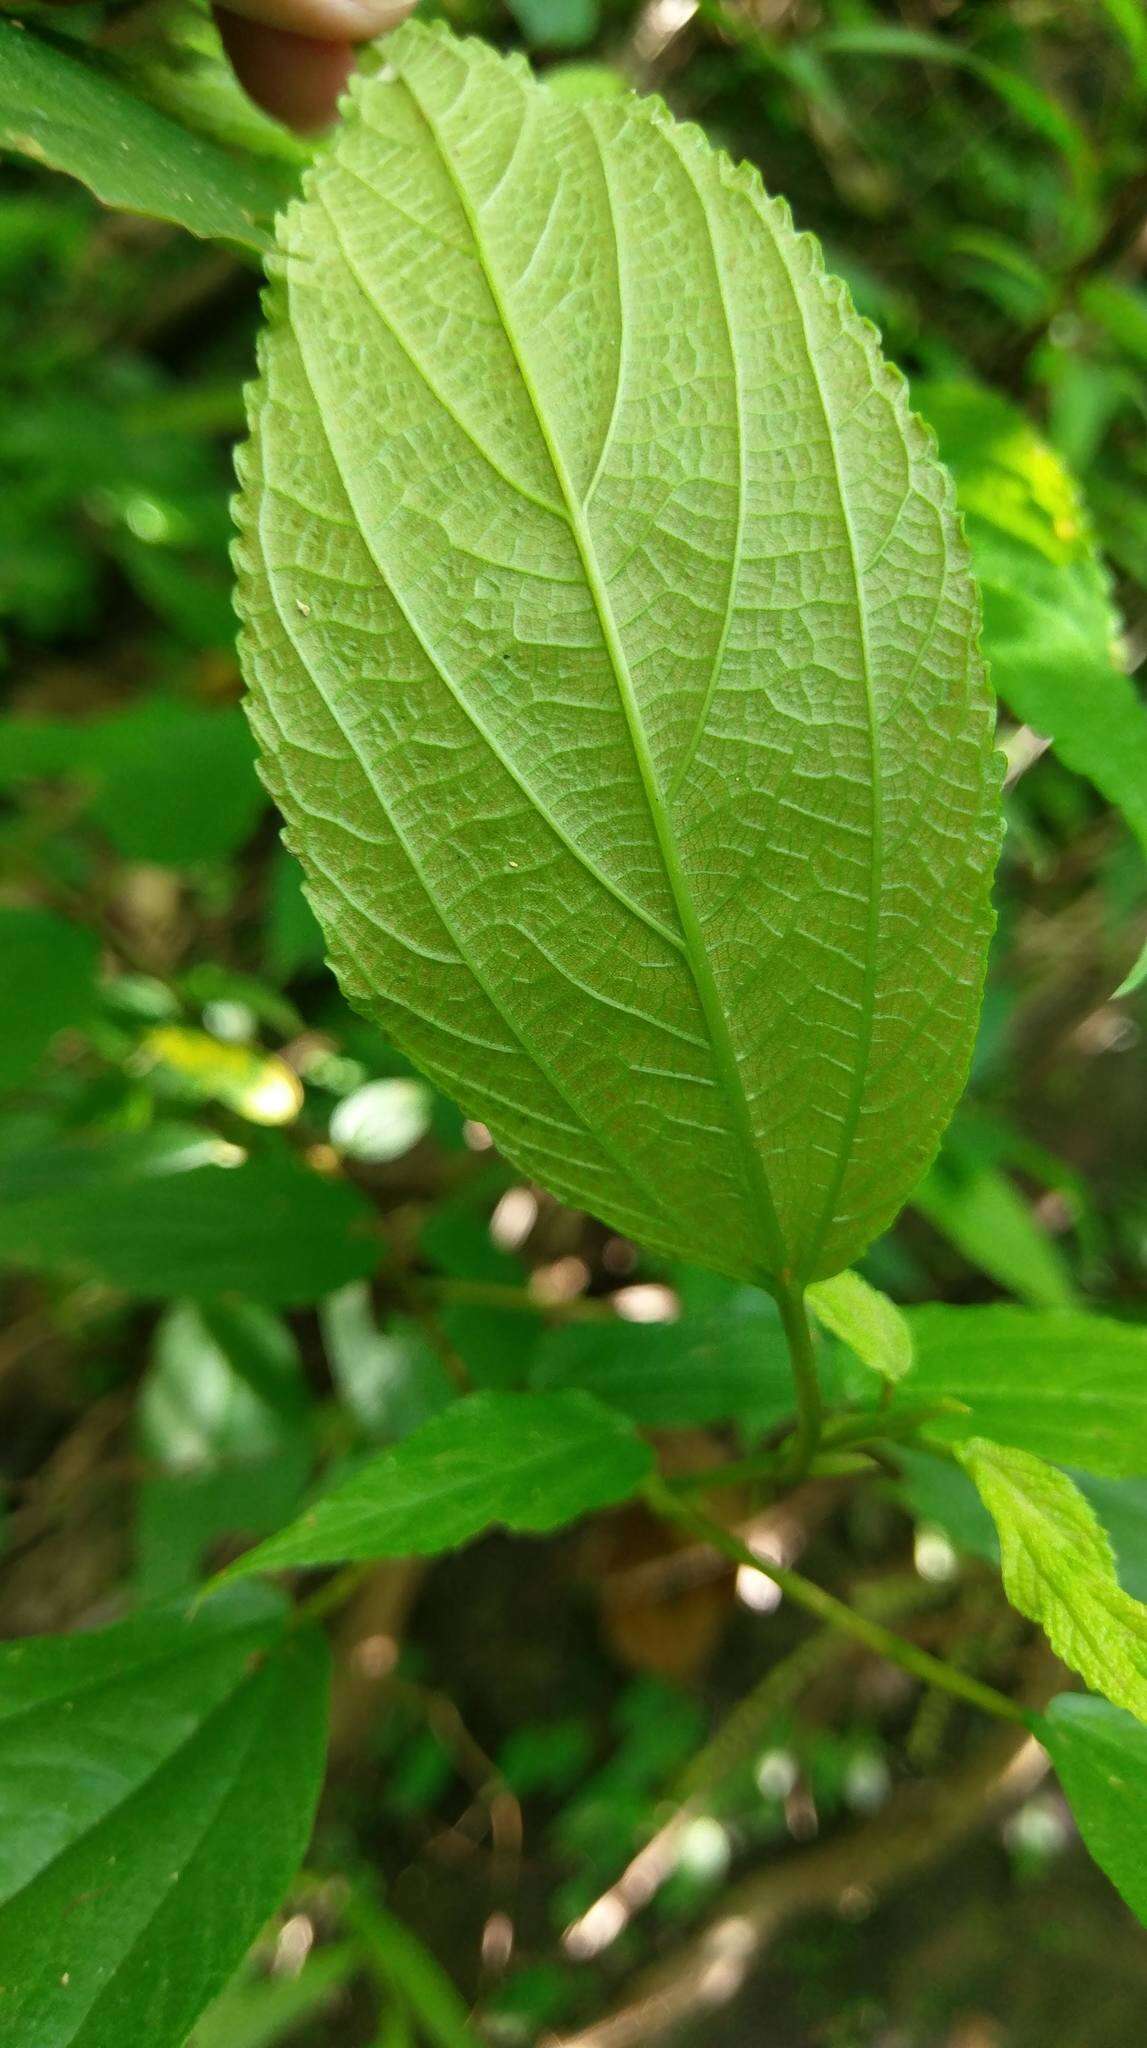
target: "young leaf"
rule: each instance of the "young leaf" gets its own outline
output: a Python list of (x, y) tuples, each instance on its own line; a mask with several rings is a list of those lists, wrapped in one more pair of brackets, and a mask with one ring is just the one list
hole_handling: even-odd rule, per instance
[(950, 1396), (968, 1405), (970, 1414), (928, 1424), (930, 1433), (953, 1441), (973, 1434), (1035, 1453), (1040, 1457), (1112, 1477), (1147, 1476), (1147, 1327), (1074, 1312), (1035, 1312), (1005, 1304), (963, 1308), (934, 1305), (908, 1311), (907, 1319), (917, 1355), (911, 1387), (911, 1400)]
[(482, 1391), (456, 1403), (322, 1497), (300, 1520), (243, 1557), (226, 1576), (387, 1556), (431, 1555), (459, 1546), (497, 1523), (518, 1532), (542, 1533), (633, 1495), (652, 1466), (652, 1456), (628, 1422), (582, 1392), (522, 1395)]
[(324, 1762), (327, 1648), (317, 1633), (285, 1635), (279, 1605), (230, 1595), (190, 1622), (183, 1610), (152, 1614), (97, 1633), (15, 1643), (0, 1653), (0, 1974), (6, 2037), (33, 2048), (122, 2048), (126, 2041), (146, 2041), (149, 2048), (180, 2048), (200, 2011), (227, 1981), (288, 1885), (306, 1845)]
[(976, 606), (944, 476), (893, 372), (785, 208), (652, 100), (559, 101), (490, 50), (414, 24), (396, 34), (286, 219), (239, 506), (244, 659), (265, 766), (348, 993), (533, 1176), (652, 1246), (757, 1281), (834, 1275), (891, 1219), (926, 1164), (964, 1076), (981, 981), (998, 826), (988, 698), (975, 645)]
[(198, 236), (233, 242), (261, 252), (270, 245), (270, 223), (285, 194), (282, 176), (254, 160), (246, 161), (187, 129), (140, 98), (90, 56), (84, 61), (12, 22), (0, 22), (0, 147), (79, 178), (105, 205), (171, 222)]
[(890, 1299), (854, 1271), (845, 1271), (829, 1280), (818, 1283), (808, 1290), (808, 1303), (818, 1321), (857, 1355), (862, 1362), (887, 1380), (899, 1381), (913, 1366), (913, 1344), (911, 1328), (903, 1313)]
[(86, 1142), (66, 1140), (0, 1161), (0, 1263), (87, 1275), (147, 1300), (183, 1294), (201, 1300), (237, 1292), (274, 1307), (311, 1303), (352, 1279), (364, 1277), (378, 1264), (369, 1205), (351, 1187), (304, 1169), (283, 1152), (237, 1164), (223, 1163), (234, 1151), (207, 1134), (192, 1132), (186, 1139), (162, 1131), (121, 1133)]
[(1020, 1613), (1041, 1625), (1057, 1654), (1095, 1689), (1147, 1722), (1147, 1609), (1118, 1586), (1111, 1546), (1086, 1500), (1067, 1476), (1026, 1452), (975, 1439), (957, 1451), (994, 1520), (1000, 1538), (1002, 1575), (1007, 1596)]
[(1048, 1752), (1087, 1848), (1141, 1922), (1147, 1925), (1147, 1728), (1103, 1699), (1067, 1693), (1054, 1700), (1036, 1730)]

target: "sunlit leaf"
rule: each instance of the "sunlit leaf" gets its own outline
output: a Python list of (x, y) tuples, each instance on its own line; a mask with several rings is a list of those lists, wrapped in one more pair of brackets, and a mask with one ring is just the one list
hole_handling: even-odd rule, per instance
[(524, 1395), (480, 1392), (457, 1402), (323, 1496), (298, 1522), (253, 1550), (231, 1568), (231, 1575), (378, 1557), (436, 1554), (464, 1543), (496, 1524), (517, 1532), (543, 1533), (634, 1494), (652, 1466), (652, 1455), (628, 1422), (583, 1392)]
[(121, 2048), (131, 2040), (156, 2048), (181, 2048), (202, 2007), (224, 1986), (288, 1885), (306, 1844), (322, 1772), (326, 1711), (326, 1649), (317, 1633), (286, 1635), (277, 1606), (230, 1595), (190, 1622), (180, 1609), (146, 1616), (97, 1633), (15, 1642), (0, 1652), (0, 1961), (5, 2031), (24, 2048)]
[(431, 1126), (432, 1094), (421, 1082), (398, 1078), (371, 1081), (356, 1089), (336, 1106), (330, 1121), (331, 1143), (341, 1152), (362, 1162), (381, 1164), (400, 1158), (417, 1144)]
[(870, 1368), (889, 1381), (897, 1381), (910, 1371), (913, 1363), (913, 1342), (911, 1329), (901, 1310), (886, 1296), (854, 1271), (846, 1271), (809, 1289), (808, 1302), (819, 1323), (846, 1344)]
[(975, 647), (976, 608), (942, 473), (874, 341), (779, 204), (650, 100), (560, 102), (490, 51), (414, 25), (396, 34), (286, 221), (239, 508), (244, 657), (266, 769), (348, 993), (535, 1178), (650, 1245), (754, 1280), (835, 1274), (893, 1217), (930, 1155), (962, 1081), (978, 1002), (997, 829), (988, 704)]
[(1018, 1612), (1041, 1625), (1056, 1653), (1097, 1691), (1147, 1722), (1147, 1608), (1119, 1587), (1111, 1545), (1086, 1499), (1066, 1475), (1029, 1453), (976, 1438), (956, 1451), (997, 1526), (1005, 1591)]
[(953, 470), (984, 605), (984, 643), (995, 687), (1013, 713), (1052, 740), (1065, 765), (1086, 777), (1118, 809), (1147, 855), (1147, 705), (1118, 662), (1117, 628), (1107, 576), (1096, 549), (1078, 487), (1060, 458), (1007, 399), (974, 384), (918, 385), (913, 394), (937, 431), (942, 452)]
[(144, 1071), (164, 1077), (191, 1100), (222, 1102), (249, 1122), (275, 1127), (293, 1121), (303, 1104), (304, 1091), (295, 1071), (282, 1059), (254, 1046), (228, 1044), (206, 1032), (176, 1025), (163, 1025), (146, 1033), (141, 1040), (134, 1063)]

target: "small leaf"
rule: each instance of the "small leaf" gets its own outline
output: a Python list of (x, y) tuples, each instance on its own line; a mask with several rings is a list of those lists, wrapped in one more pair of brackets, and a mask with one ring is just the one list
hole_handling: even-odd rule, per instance
[(891, 1219), (927, 1164), (964, 1078), (979, 1000), (998, 827), (989, 699), (976, 650), (977, 607), (943, 472), (874, 338), (780, 204), (651, 99), (562, 101), (487, 48), (414, 23), (387, 40), (385, 66), (355, 83), (347, 116), (285, 220), (238, 507), (243, 657), (264, 764), (348, 994), (534, 1178), (654, 1248), (755, 1282), (834, 1275)]
[(1147, 1722), (1147, 1609), (1118, 1586), (1111, 1546), (1088, 1503), (1068, 1477), (1027, 1452), (976, 1439), (956, 1451), (995, 1521), (1000, 1540), (1004, 1588), (1013, 1607), (1043, 1628), (1057, 1654), (1095, 1689)]
[(906, 1313), (917, 1356), (910, 1394), (913, 1400), (949, 1396), (967, 1405), (969, 1415), (929, 1423), (929, 1433), (952, 1442), (967, 1436), (984, 1436), (1062, 1464), (1113, 1477), (1147, 1476), (1147, 1327), (1073, 1312), (1034, 1312), (1004, 1303), (981, 1307), (926, 1306)]
[(48, 912), (0, 905), (0, 953), (3, 959), (3, 977), (0, 981), (0, 1093), (26, 1081), (58, 1033), (84, 1026), (94, 1009), (98, 947), (91, 934)]
[(652, 1467), (652, 1455), (627, 1422), (584, 1393), (541, 1395), (482, 1392), (457, 1402), (324, 1496), (300, 1520), (241, 1559), (226, 1576), (379, 1557), (431, 1555), (462, 1545), (496, 1523), (516, 1532), (543, 1533), (633, 1495)]
[(689, 1427), (751, 1415), (761, 1429), (792, 1414), (794, 1397), (787, 1341), (772, 1303), (758, 1296), (739, 1313), (731, 1308), (688, 1316), (669, 1323), (643, 1324), (622, 1321), (589, 1325), (566, 1325), (546, 1332), (530, 1378), (537, 1388), (576, 1387), (593, 1394), (648, 1427)]
[(182, 1295), (204, 1300), (234, 1291), (275, 1307), (313, 1303), (339, 1286), (369, 1273), (377, 1263), (377, 1246), (371, 1235), (373, 1212), (355, 1189), (304, 1169), (283, 1152), (229, 1165), (207, 1161), (242, 1157), (208, 1133), (166, 1140), (163, 1131), (107, 1136), (97, 1141), (63, 1141), (0, 1161), (0, 1263), (90, 1276), (147, 1300)]
[(1055, 1699), (1035, 1729), (1049, 1754), (1087, 1848), (1141, 1922), (1147, 1926), (1147, 1728), (1105, 1700), (1068, 1693)]
[(829, 1280), (816, 1283), (807, 1293), (808, 1304), (818, 1321), (857, 1355), (863, 1363), (886, 1379), (895, 1383), (910, 1371), (913, 1364), (913, 1344), (911, 1328), (903, 1313), (891, 1300), (854, 1271), (845, 1271)]
[(100, 1632), (18, 1642), (0, 1653), (0, 1974), (6, 2035), (30, 2048), (121, 2048), (131, 2040), (155, 2048), (181, 2048), (199, 2012), (225, 1984), (289, 1884), (307, 1843), (324, 1761), (327, 1676), (326, 1644), (316, 1633), (285, 1635), (278, 1604), (229, 1596), (190, 1622), (182, 1610), (144, 1616)]
[(137, 96), (91, 56), (80, 58), (10, 22), (0, 23), (0, 147), (78, 178), (106, 205), (172, 222), (199, 236), (233, 242), (261, 252), (269, 246), (271, 221), (284, 196), (284, 179), (252, 159), (246, 160), (195, 134)]

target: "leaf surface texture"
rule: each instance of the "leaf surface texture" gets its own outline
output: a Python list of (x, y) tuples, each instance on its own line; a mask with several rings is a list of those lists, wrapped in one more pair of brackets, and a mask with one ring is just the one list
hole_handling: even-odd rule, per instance
[(781, 205), (652, 101), (558, 102), (513, 61), (412, 25), (395, 35), (286, 219), (239, 506), (245, 664), (267, 773), (347, 992), (534, 1177), (651, 1246), (762, 1280), (832, 1275), (890, 1220), (927, 1162), (963, 1078), (979, 996), (997, 832), (988, 699), (975, 643), (976, 609), (945, 476), (872, 336)]

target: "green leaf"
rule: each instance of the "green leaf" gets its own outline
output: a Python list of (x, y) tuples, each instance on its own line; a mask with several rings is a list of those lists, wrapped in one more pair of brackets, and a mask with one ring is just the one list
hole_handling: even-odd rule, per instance
[(918, 385), (913, 394), (937, 431), (942, 452), (953, 469), (984, 604), (984, 644), (996, 689), (1014, 713), (1052, 741), (1065, 765), (1087, 778), (1117, 808), (1147, 855), (1147, 704), (1119, 664), (1117, 632), (1107, 573), (1095, 547), (1078, 487), (1059, 456), (1008, 401), (973, 384)]
[(231, 1165), (237, 1151), (206, 1134), (190, 1133), (190, 1139), (157, 1131), (39, 1147), (0, 1161), (0, 1263), (85, 1275), (148, 1300), (184, 1294), (201, 1300), (234, 1291), (276, 1307), (309, 1303), (374, 1269), (378, 1249), (371, 1237), (372, 1211), (356, 1190), (301, 1167), (283, 1152)]
[(690, 1427), (749, 1415), (763, 1428), (792, 1414), (794, 1399), (791, 1365), (784, 1331), (770, 1301), (752, 1296), (741, 1312), (725, 1309), (656, 1325), (625, 1322), (561, 1326), (545, 1333), (531, 1376), (532, 1384), (543, 1389), (574, 1387), (584, 1389), (648, 1427)]
[(333, 1380), (342, 1401), (364, 1431), (379, 1438), (404, 1438), (457, 1397), (443, 1362), (419, 1324), (407, 1318), (392, 1318), (384, 1331), (376, 1323), (369, 1287), (357, 1282), (331, 1295), (320, 1307), (320, 1322)]
[(1054, 1699), (1036, 1730), (1049, 1754), (1087, 1848), (1141, 1922), (1147, 1925), (1147, 1728), (1103, 1699), (1067, 1694)]
[(412, 24), (388, 41), (384, 66), (356, 84), (347, 118), (286, 219), (239, 506), (244, 661), (265, 768), (348, 994), (532, 1176), (650, 1246), (754, 1281), (834, 1275), (893, 1217), (933, 1151), (966, 1069), (981, 980), (998, 828), (989, 703), (975, 647), (976, 605), (943, 474), (893, 372), (785, 208), (651, 100), (560, 101), (488, 49)]
[(543, 1533), (633, 1495), (653, 1465), (651, 1454), (627, 1421), (580, 1391), (522, 1395), (486, 1391), (457, 1402), (393, 1448), (372, 1459), (320, 1500), (296, 1523), (239, 1560), (228, 1575), (390, 1556), (431, 1555), (460, 1546), (496, 1523), (516, 1532)]
[(480, 2048), (461, 1997), (435, 1957), (401, 1921), (358, 1891), (352, 1892), (345, 1909), (345, 1917), (362, 1942), (365, 1955), (385, 1990), (393, 1994), (404, 2008), (409, 2008), (426, 2040), (439, 2048)]
[(1036, 1222), (1029, 1207), (1007, 1174), (989, 1161), (945, 1154), (913, 1194), (913, 1206), (976, 1267), (1026, 1302), (1040, 1308), (1069, 1308), (1076, 1299), (1069, 1271), (1060, 1250)]
[(37, 910), (0, 906), (0, 953), (3, 959), (3, 977), (0, 981), (0, 1092), (12, 1089), (26, 1080), (58, 1033), (84, 1026), (93, 1011), (98, 949), (94, 936), (54, 915)]
[(83, 722), (12, 720), (6, 728), (4, 758), (0, 765), (0, 787), (62, 776), (86, 794), (88, 812), (124, 859), (180, 867), (226, 858), (246, 843), (266, 807), (266, 797), (255, 771), (250, 735), (237, 707), (207, 710), (156, 694), (117, 716)]
[(1033, 1312), (1009, 1304), (980, 1307), (927, 1306), (906, 1313), (917, 1357), (911, 1385), (912, 1401), (948, 1396), (967, 1404), (971, 1414), (929, 1423), (929, 1433), (951, 1441), (971, 1435), (984, 1436), (1050, 1460), (1112, 1477), (1147, 1476), (1147, 1327), (1073, 1312)]
[(911, 1328), (902, 1311), (887, 1296), (869, 1284), (858, 1272), (846, 1271), (807, 1290), (808, 1304), (818, 1321), (857, 1355), (862, 1362), (887, 1380), (899, 1381), (913, 1366), (913, 1342)]
[(519, 26), (528, 48), (546, 50), (578, 50), (592, 42), (600, 26), (601, 0), (508, 0), (510, 12)]
[(1147, 1722), (1147, 1609), (1119, 1586), (1110, 1544), (1092, 1510), (1070, 1478), (1027, 1452), (975, 1439), (956, 1451), (994, 1520), (999, 1535), (1004, 1588), (1013, 1607), (1043, 1628), (1055, 1652), (1096, 1690)]
[(283, 196), (283, 179), (253, 160), (246, 161), (184, 127), (138, 97), (90, 55), (80, 59), (14, 23), (0, 23), (0, 148), (77, 177), (106, 205), (174, 223), (199, 236), (240, 244), (260, 252), (269, 247), (271, 219)]
[(278, 1605), (229, 1596), (189, 1622), (183, 1610), (141, 1617), (97, 1633), (19, 1642), (0, 1653), (0, 1973), (6, 2033), (23, 2048), (121, 2048), (131, 2040), (151, 2048), (180, 2048), (200, 2011), (227, 1981), (287, 1887), (306, 1845), (324, 1765), (327, 1648), (317, 1633), (285, 1635)]

